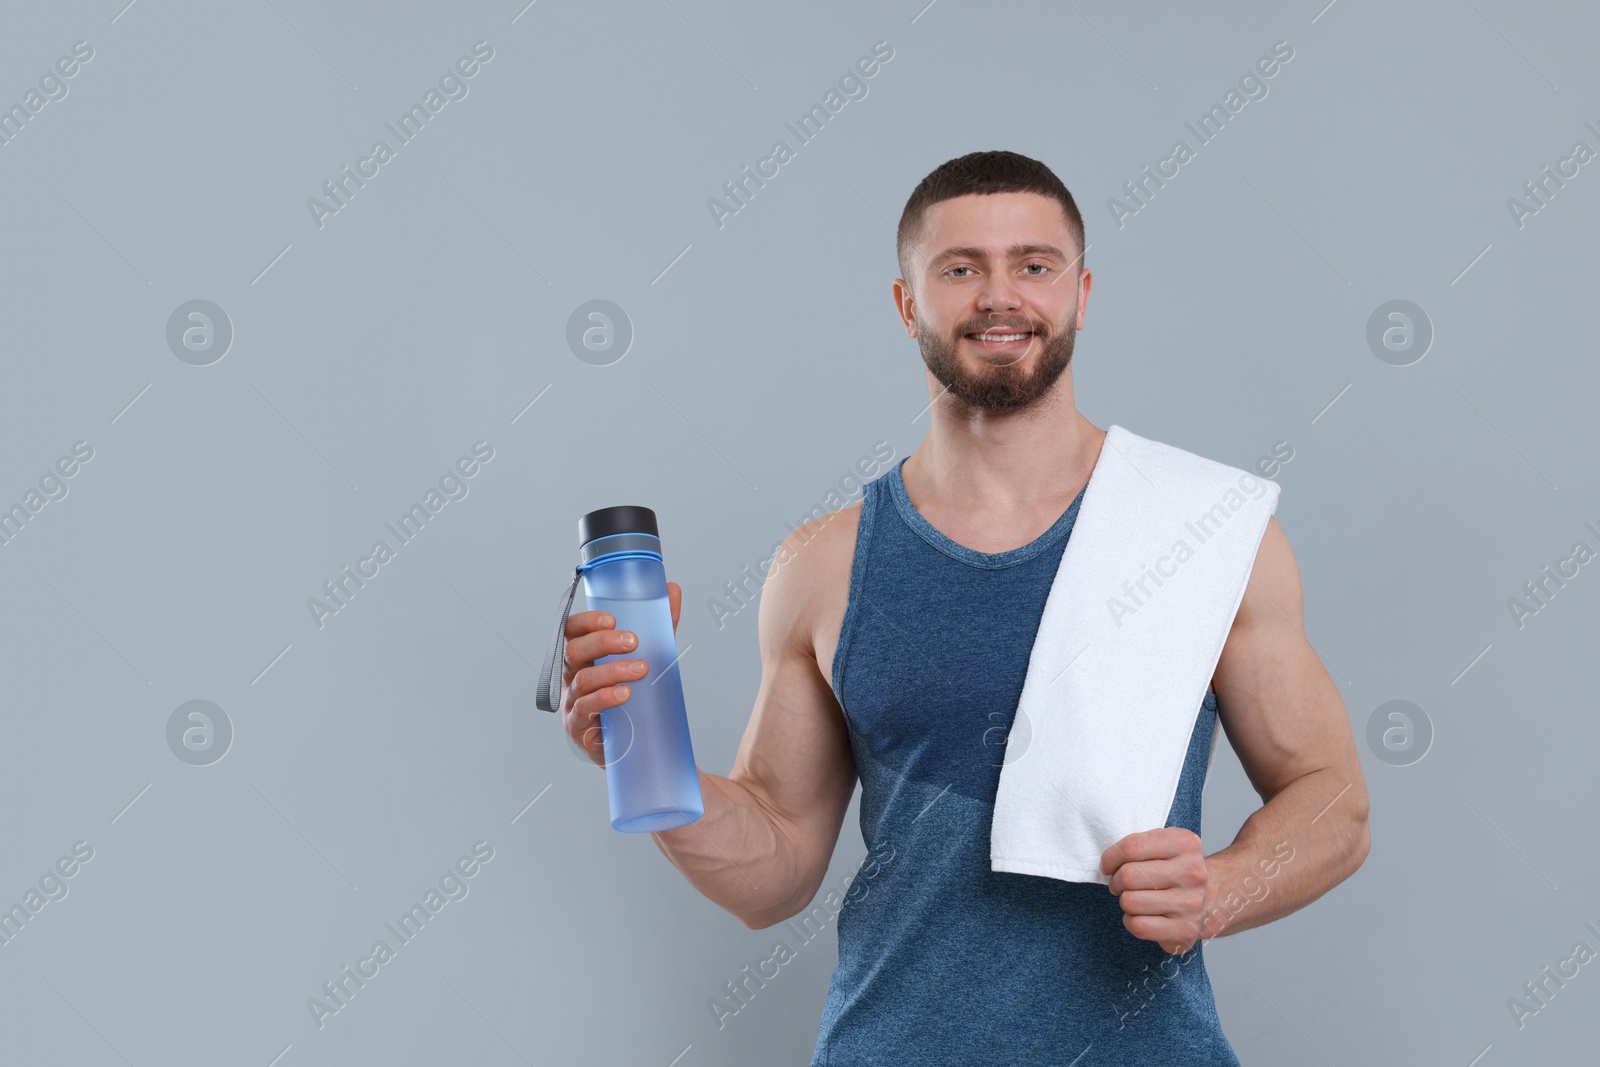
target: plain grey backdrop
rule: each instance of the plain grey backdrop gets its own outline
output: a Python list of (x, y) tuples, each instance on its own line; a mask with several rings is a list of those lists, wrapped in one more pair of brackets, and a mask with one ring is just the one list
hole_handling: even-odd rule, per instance
[[(1600, 951), (1600, 879), (1593, 832), (1600, 526), (1594, 313), (1600, 100), (1593, 7), (1484, 0), (1139, 6), (925, 1), (768, 6), (681, 0), (349, 4), (74, 1), (5, 7), (0, 46), (4, 220), (0, 474), (3, 645), (0, 906), (17, 906), (0, 947), (0, 1060), (34, 1064), (802, 1064), (809, 1057), (836, 948), (830, 925), (740, 1006), (726, 985), (770, 955), (781, 930), (752, 931), (696, 893), (646, 837), (609, 829), (602, 772), (580, 758), (533, 695), (584, 510), (630, 502), (658, 511), (668, 575), (686, 591), (678, 641), (697, 762), (728, 772), (759, 682), (755, 606), (719, 620), (710, 604), (884, 440), (905, 457), (929, 427), (923, 364), (891, 310), (894, 223), (915, 182), (944, 160), (976, 149), (1015, 149), (1055, 168), (1085, 213), (1094, 288), (1072, 366), (1086, 416), (1247, 468), (1278, 450), (1279, 511), (1304, 576), (1306, 632), (1344, 696), (1369, 777), (1373, 852), (1359, 874), (1298, 914), (1206, 946), (1224, 1028), (1246, 1064), (1534, 1065), (1593, 1056), (1600, 972), (1575, 946)], [(333, 1015), (308, 1007), (442, 879), (452, 898)], [(1205, 791), (1205, 845), (1221, 849), (1259, 802), (1223, 741)], [(307, 607), (381, 538), (395, 553), (335, 614)], [(711, 204), (782, 139), (792, 155), (732, 213)], [(1194, 156), (1137, 202), (1124, 189), (1183, 139)], [(853, 803), (825, 886), (839, 886), (865, 855)], [(444, 480), (437, 512), (408, 544), (385, 529)], [(1250, 95), (1207, 144), (1187, 128), (1233, 92)], [(348, 168), (369, 174), (337, 210), (323, 188)], [(1240, 82), (1281, 41), (1294, 53), (1270, 78)], [(881, 41), (893, 55), (868, 78), (840, 81)], [(418, 104), (428, 121), (404, 144), (387, 127)], [(479, 441), (493, 456), (460, 481), (445, 478)], [(829, 120), (804, 143), (789, 127), (817, 104)], [(568, 343), (575, 313), (596, 347)]]

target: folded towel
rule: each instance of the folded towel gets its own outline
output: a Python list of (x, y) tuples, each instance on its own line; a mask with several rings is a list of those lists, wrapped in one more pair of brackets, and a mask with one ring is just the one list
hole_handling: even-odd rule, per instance
[(1104, 851), (1128, 834), (1165, 826), (1197, 718), (1281, 488), (1268, 479), (1144, 437), (1110, 424), (1043, 609), (998, 785), (991, 830), (991, 869), (1074, 881), (1108, 883), (1098, 864)]

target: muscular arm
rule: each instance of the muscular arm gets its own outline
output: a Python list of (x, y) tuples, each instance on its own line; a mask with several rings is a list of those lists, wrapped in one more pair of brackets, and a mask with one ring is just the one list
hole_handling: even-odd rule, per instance
[(1310, 903), (1354, 873), (1369, 852), (1368, 801), (1364, 778), (1343, 701), (1304, 633), (1300, 575), (1288, 541), (1275, 519), (1269, 519), (1247, 588), (1214, 675), (1219, 718), (1249, 778), (1265, 804), (1248, 818), (1231, 845), (1205, 858), (1208, 874), (1202, 938), (1234, 933), (1278, 919)]
[(753, 709), (732, 769), (726, 778), (696, 770), (705, 803), (705, 815), (691, 824), (651, 834), (659, 848), (702, 894), (756, 930), (794, 916), (814, 896), (827, 869), (857, 778), (842, 712), (818, 666), (813, 640), (822, 574), (833, 546), (820, 537), (809, 544), (793, 533), (783, 544), (793, 558), (780, 553), (762, 589), (758, 620), (762, 676)]

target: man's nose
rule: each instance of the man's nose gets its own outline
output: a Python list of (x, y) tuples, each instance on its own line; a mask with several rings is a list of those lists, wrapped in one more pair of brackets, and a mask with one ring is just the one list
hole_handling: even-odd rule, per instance
[(995, 277), (988, 280), (977, 302), (978, 309), (985, 311), (1014, 311), (1021, 307), (1020, 296), (1016, 287), (1009, 279)]

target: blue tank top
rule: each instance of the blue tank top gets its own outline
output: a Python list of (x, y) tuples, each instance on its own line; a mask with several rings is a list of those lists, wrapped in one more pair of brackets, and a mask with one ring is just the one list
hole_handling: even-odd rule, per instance
[[(1083, 498), (1082, 491), (1050, 529), (1028, 545), (998, 553), (976, 552), (943, 535), (913, 508), (901, 479), (902, 462), (865, 486), (847, 603), (830, 682), (844, 713), (862, 789), (859, 824), (868, 852), (837, 916), (838, 962), (829, 984), (811, 1066), (1020, 1064), (1083, 1067), (1240, 1064), (1220, 1027), (1200, 944), (1178, 957), (1125, 930), (1119, 900), (1104, 885), (990, 870), (989, 834), (1004, 748), (1049, 590)], [(1201, 793), (1213, 746), (1216, 699), (1208, 690), (1198, 716), (1167, 824), (1200, 831)]]

